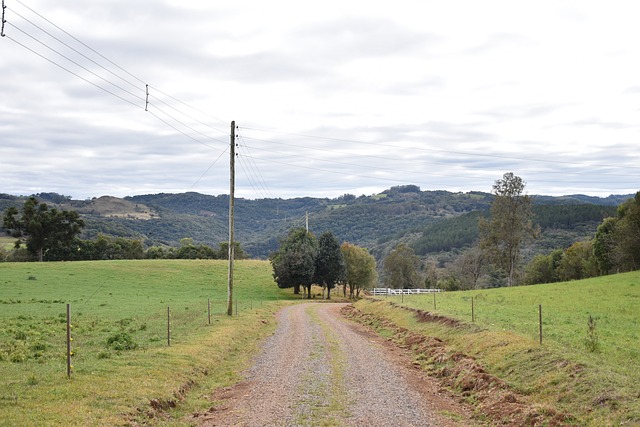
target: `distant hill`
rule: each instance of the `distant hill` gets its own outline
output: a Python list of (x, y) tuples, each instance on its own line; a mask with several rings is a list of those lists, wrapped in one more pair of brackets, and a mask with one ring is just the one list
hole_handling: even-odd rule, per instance
[[(347, 241), (367, 247), (379, 260), (400, 242), (408, 243), (421, 255), (457, 250), (469, 245), (477, 238), (477, 222), (480, 215), (487, 214), (493, 195), (481, 192), (456, 193), (445, 191), (423, 191), (413, 184), (391, 188), (375, 195), (358, 197), (348, 194), (333, 199), (308, 197), (287, 199), (236, 199), (235, 210), (236, 239), (247, 253), (254, 257), (265, 258), (278, 247), (279, 242), (293, 226), (305, 226), (305, 217), (308, 213), (309, 229), (317, 234), (330, 230), (342, 241)], [(87, 223), (82, 237), (91, 239), (100, 233), (129, 238), (142, 239), (146, 245), (164, 245), (177, 246), (181, 238), (190, 237), (196, 242), (215, 246), (228, 239), (228, 195), (211, 196), (193, 192), (177, 194), (152, 194), (121, 198), (107, 196), (81, 201), (54, 193), (39, 193), (38, 199), (63, 209), (73, 209), (79, 212)], [(604, 198), (576, 195), (562, 197), (534, 196), (536, 216), (543, 230), (543, 237), (534, 251), (552, 247), (565, 247), (577, 240), (591, 236), (604, 217), (614, 215), (616, 206), (633, 195), (614, 195)], [(26, 198), (0, 193), (0, 211), (12, 206), (20, 207)]]

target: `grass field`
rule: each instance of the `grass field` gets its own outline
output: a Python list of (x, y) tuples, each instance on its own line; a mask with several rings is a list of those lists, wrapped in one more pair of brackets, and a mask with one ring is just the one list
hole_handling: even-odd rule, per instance
[(15, 243), (16, 239), (12, 237), (6, 236), (0, 236), (0, 249), (4, 249), (8, 251), (14, 248)]
[[(387, 300), (410, 307), (459, 319), (472, 324), (472, 297), (476, 322), (470, 333), (433, 326), (430, 333), (449, 334), (450, 339), (463, 351), (481, 359), (495, 373), (520, 391), (574, 413), (582, 414), (581, 422), (597, 425), (640, 425), (640, 339), (640, 271), (566, 283), (436, 294), (436, 310), (433, 295), (388, 297)], [(543, 346), (538, 343), (539, 324), (538, 306), (542, 305), (543, 329)], [(588, 325), (589, 315), (595, 320), (595, 327), (590, 335)]]
[[(179, 404), (165, 424), (182, 426), (181, 415), (208, 408), (212, 404), (200, 393), (187, 391), (227, 385), (238, 379), (234, 376), (245, 366), (258, 341), (274, 328), (274, 311), (292, 294), (277, 288), (272, 279), (270, 265), (262, 261), (240, 261), (236, 263), (235, 286), (239, 316), (226, 317), (227, 263), (223, 261), (162, 260), (158, 261), (113, 261), (58, 263), (0, 263), (0, 419), (4, 425), (121, 425), (140, 419), (154, 423), (152, 406), (164, 408)], [(66, 376), (66, 303), (71, 305), (73, 368), (70, 381)], [(167, 346), (167, 306), (171, 311), (171, 346)], [(212, 319), (208, 324), (207, 298), (211, 299)]]

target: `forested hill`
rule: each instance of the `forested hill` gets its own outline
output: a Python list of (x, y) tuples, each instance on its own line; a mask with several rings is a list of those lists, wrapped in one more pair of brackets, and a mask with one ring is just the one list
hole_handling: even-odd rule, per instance
[[(418, 186), (406, 185), (391, 188), (375, 195), (358, 197), (347, 194), (337, 198), (250, 199), (236, 199), (235, 210), (236, 239), (251, 256), (265, 258), (278, 247), (278, 242), (292, 227), (305, 225), (305, 216), (308, 212), (309, 229), (317, 234), (330, 230), (342, 241), (348, 241), (369, 248), (379, 259), (399, 242), (409, 243), (421, 256), (433, 252), (456, 250), (470, 244), (477, 236), (477, 218), (489, 209), (492, 198), (491, 194), (480, 192), (456, 193), (445, 191), (421, 191)], [(149, 246), (159, 244), (177, 246), (181, 238), (190, 237), (197, 242), (215, 246), (228, 238), (228, 195), (212, 196), (190, 192), (178, 194), (159, 194), (135, 196), (122, 199), (107, 196), (81, 201), (54, 193), (39, 193), (38, 199), (65, 209), (76, 209), (86, 221), (83, 238), (91, 238), (100, 233), (123, 237), (141, 239)], [(543, 246), (565, 246), (592, 233), (604, 217), (614, 215), (616, 206), (632, 196), (626, 195), (601, 198), (577, 195), (558, 197), (534, 196), (536, 214), (546, 236)], [(0, 194), (0, 210), (21, 205), (26, 198)]]

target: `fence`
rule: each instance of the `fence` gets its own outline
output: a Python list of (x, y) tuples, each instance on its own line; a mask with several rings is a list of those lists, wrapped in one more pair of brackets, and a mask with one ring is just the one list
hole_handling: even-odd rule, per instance
[(372, 291), (372, 295), (376, 296), (383, 295), (406, 295), (423, 294), (427, 294), (443, 292), (441, 289), (403, 289), (381, 288), (374, 288)]

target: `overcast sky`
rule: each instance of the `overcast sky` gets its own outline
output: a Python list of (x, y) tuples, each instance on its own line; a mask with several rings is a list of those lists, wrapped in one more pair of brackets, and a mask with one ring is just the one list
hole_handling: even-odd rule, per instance
[(0, 192), (21, 195), (54, 191), (76, 198), (193, 191), (209, 194), (228, 194), (230, 121), (237, 121), (237, 196), (251, 198), (374, 194), (392, 186), (414, 183), (424, 190), (491, 191), (492, 183), (510, 171), (527, 181), (526, 193), (556, 195), (581, 193), (602, 196), (640, 191), (640, 4), (636, 1), (317, 1), (77, 0), (6, 0), (4, 38), (0, 38)]

